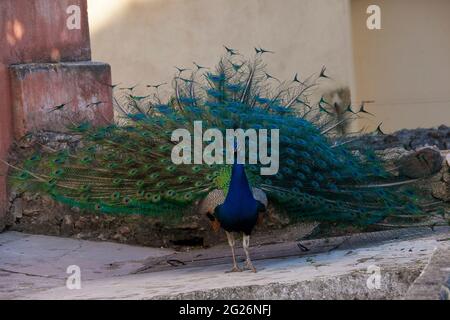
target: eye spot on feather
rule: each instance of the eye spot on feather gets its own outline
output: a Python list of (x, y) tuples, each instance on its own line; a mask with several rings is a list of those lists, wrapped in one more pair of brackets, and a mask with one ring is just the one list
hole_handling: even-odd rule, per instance
[(83, 164), (90, 164), (94, 161), (93, 160), (90, 156), (86, 156), (84, 157), (79, 161)]
[(82, 185), (80, 189), (80, 191), (84, 193), (89, 192), (90, 192), (92, 188), (91, 187), (90, 185)]
[(117, 178), (113, 180), (113, 184), (114, 186), (118, 186), (122, 185), (123, 181), (123, 179), (119, 178)]
[(89, 202), (91, 200), (91, 196), (88, 194), (83, 194), (83, 196), (82, 194), (80, 198), (81, 200), (81, 201), (85, 202)]
[(150, 201), (152, 200), (152, 196), (154, 196), (150, 193), (146, 193), (145, 196), (145, 200)]
[(167, 145), (163, 145), (159, 147), (159, 150), (162, 151), (168, 151), (170, 148), (171, 147)]
[(53, 162), (56, 164), (63, 164), (65, 163), (65, 159), (61, 158), (56, 158), (58, 159), (54, 159)]
[(140, 189), (144, 187), (145, 185), (145, 181), (141, 180), (140, 180), (136, 182), (136, 186)]
[(320, 186), (318, 182), (316, 181), (311, 181), (311, 186), (315, 189), (317, 190), (320, 189)]
[(151, 154), (152, 151), (151, 148), (143, 148), (141, 151), (141, 152), (143, 155), (147, 155)]
[(111, 163), (107, 165), (108, 168), (113, 170), (118, 168), (120, 166), (116, 163)]
[(139, 172), (138, 169), (132, 169), (128, 171), (128, 175), (131, 177), (135, 177)]
[(176, 171), (176, 166), (174, 165), (170, 165), (172, 166), (168, 166), (166, 169), (167, 171), (172, 172)]
[(195, 184), (195, 187), (199, 187), (203, 186), (204, 183), (202, 181), (199, 181), (195, 182), (194, 186)]
[(33, 162), (35, 162), (41, 160), (41, 157), (39, 155), (35, 155), (31, 157), (30, 158), (29, 160)]
[(174, 190), (169, 190), (167, 191), (166, 192), (166, 197), (171, 198), (175, 197), (176, 193)]
[(146, 172), (150, 171), (153, 167), (151, 164), (145, 164), (143, 168), (144, 172)]
[(17, 177), (21, 180), (25, 180), (29, 178), (30, 178), (30, 174), (26, 172), (23, 172)]
[(140, 192), (139, 190), (137, 194), (138, 196), (139, 197), (145, 198), (145, 194), (146, 194), (145, 190), (140, 190)]
[(123, 203), (126, 205), (130, 204), (131, 200), (131, 198), (127, 196), (123, 198)]
[(155, 173), (157, 172), (153, 173), (148, 177), (152, 180), (155, 180), (156, 179), (160, 176), (159, 173)]
[(151, 201), (155, 203), (159, 202), (161, 200), (161, 196), (158, 194), (156, 194), (151, 197)]
[(96, 151), (96, 147), (95, 146), (91, 146), (87, 148), (86, 151), (90, 153), (95, 153)]
[(114, 192), (111, 196), (112, 200), (116, 201), (120, 199), (121, 197), (121, 196), (120, 192)]
[(157, 188), (161, 188), (167, 184), (163, 181), (161, 181), (157, 183), (156, 186)]
[(64, 174), (64, 170), (62, 169), (58, 169), (54, 171), (53, 174), (55, 177), (60, 177)]

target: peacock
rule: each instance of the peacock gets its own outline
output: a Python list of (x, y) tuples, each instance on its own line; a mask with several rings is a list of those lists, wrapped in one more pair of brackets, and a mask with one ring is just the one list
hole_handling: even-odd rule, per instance
[[(255, 226), (266, 216), (269, 202), (286, 212), (293, 221), (304, 220), (344, 222), (363, 225), (373, 224), (391, 216), (413, 217), (422, 212), (418, 198), (408, 185), (410, 181), (394, 175), (371, 148), (351, 143), (358, 134), (340, 135), (336, 130), (341, 124), (360, 116), (360, 112), (348, 107), (345, 115), (337, 120), (333, 116), (333, 107), (324, 99), (314, 99), (315, 90), (322, 81), (331, 81), (324, 68), (317, 73), (303, 79), (297, 74), (289, 81), (281, 81), (269, 74), (263, 56), (273, 52), (257, 48), (254, 56), (245, 59), (237, 50), (226, 47), (226, 51), (214, 69), (195, 64), (193, 68), (177, 68), (170, 91), (162, 98), (161, 88), (165, 83), (146, 87), (150, 94), (143, 96), (135, 95), (134, 87), (121, 89), (122, 95), (113, 97), (117, 110), (116, 121), (97, 128), (88, 122), (74, 123), (67, 128), (79, 138), (81, 145), (77, 150), (41, 150), (14, 167), (11, 180), (18, 190), (44, 192), (57, 201), (86, 211), (107, 214), (138, 214), (158, 217), (169, 220), (178, 219), (193, 207), (210, 221), (214, 230), (224, 229), (232, 252), (233, 263), (232, 272), (241, 271), (235, 259), (235, 233), (243, 234), (243, 246), (246, 256), (245, 268), (256, 272), (249, 255), (250, 236)], [(277, 143), (278, 149), (267, 150), (267, 155), (279, 159), (279, 167), (275, 174), (261, 174), (264, 167), (259, 156), (249, 151), (244, 161), (237, 156), (240, 150), (253, 150), (249, 139), (231, 141), (231, 161), (203, 162), (196, 157), (191, 142), (187, 141), (179, 162), (173, 163), (173, 151), (181, 142), (173, 139), (173, 132), (179, 128), (193, 134), (199, 121), (205, 129), (215, 129), (224, 134), (230, 129), (279, 130), (277, 142), (272, 136), (267, 136), (267, 144), (271, 146)], [(209, 153), (215, 160), (224, 157), (217, 148)], [(204, 147), (207, 141), (203, 139), (199, 143)], [(259, 161), (245, 161), (251, 158)]]

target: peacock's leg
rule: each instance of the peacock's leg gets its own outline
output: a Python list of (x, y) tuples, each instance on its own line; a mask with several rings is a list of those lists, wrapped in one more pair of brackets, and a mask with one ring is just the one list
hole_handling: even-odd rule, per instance
[(250, 258), (249, 251), (250, 235), (245, 235), (244, 233), (243, 238), (243, 248), (245, 252), (246, 256), (246, 260), (245, 269), (251, 270), (252, 272), (256, 272), (256, 268), (253, 265)]
[(227, 272), (238, 272), (242, 271), (238, 266), (236, 260), (234, 247), (235, 245), (235, 241), (234, 236), (232, 233), (225, 231), (227, 236), (228, 242), (231, 248), (233, 261), (233, 268), (229, 271)]

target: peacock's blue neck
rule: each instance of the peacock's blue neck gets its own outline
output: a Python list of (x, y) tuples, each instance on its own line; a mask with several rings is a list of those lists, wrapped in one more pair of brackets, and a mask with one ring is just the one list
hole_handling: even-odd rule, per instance
[(231, 177), (228, 191), (227, 196), (225, 201), (229, 200), (234, 201), (241, 201), (247, 199), (253, 199), (253, 196), (251, 190), (245, 171), (244, 164), (238, 164), (235, 162), (232, 168), (232, 173)]
[(230, 183), (227, 195), (225, 201), (219, 208), (218, 213), (218, 218), (221, 224), (226, 230), (243, 231), (249, 232), (253, 227), (255, 225), (258, 214), (258, 206), (256, 201), (253, 196), (245, 171), (244, 165), (235, 163), (233, 165)]

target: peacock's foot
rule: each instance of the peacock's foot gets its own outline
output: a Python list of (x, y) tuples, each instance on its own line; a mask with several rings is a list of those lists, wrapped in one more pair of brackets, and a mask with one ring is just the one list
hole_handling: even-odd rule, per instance
[(254, 273), (258, 272), (257, 271), (256, 269), (250, 261), (248, 261), (245, 263), (244, 270), (249, 270)]
[(227, 273), (240, 272), (244, 271), (243, 270), (236, 266), (234, 266), (231, 270), (224, 272)]

